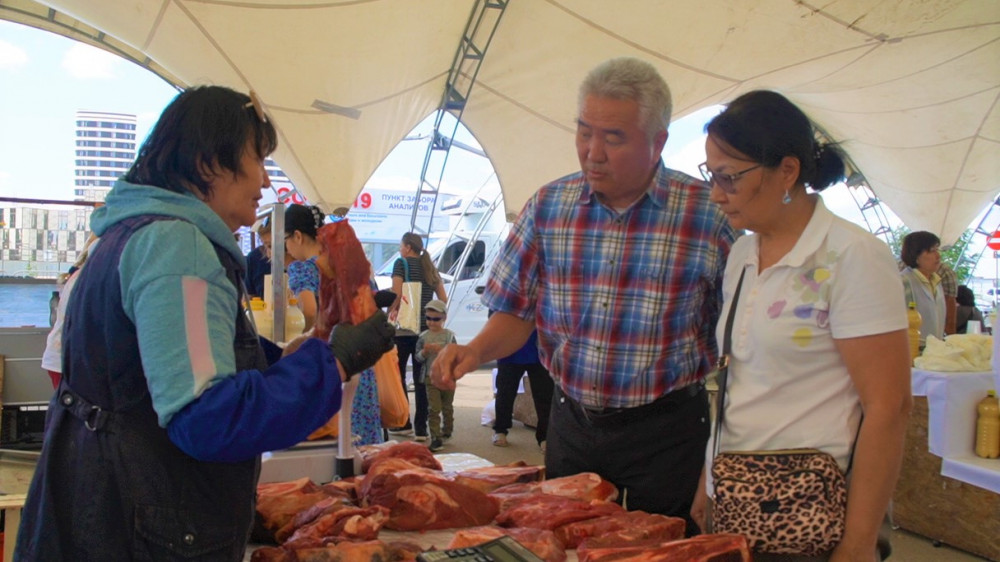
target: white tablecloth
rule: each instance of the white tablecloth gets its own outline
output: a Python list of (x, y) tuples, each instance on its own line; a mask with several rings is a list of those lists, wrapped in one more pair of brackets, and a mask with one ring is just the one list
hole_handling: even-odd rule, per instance
[(969, 373), (965, 372), (935, 372), (914, 369), (912, 373), (912, 393), (916, 396), (926, 396), (928, 401), (928, 447), (930, 452), (943, 458), (941, 474), (1000, 494), (1000, 459), (982, 459), (974, 455), (975, 428), (977, 416), (976, 405), (994, 385), (994, 374), (990, 372)]

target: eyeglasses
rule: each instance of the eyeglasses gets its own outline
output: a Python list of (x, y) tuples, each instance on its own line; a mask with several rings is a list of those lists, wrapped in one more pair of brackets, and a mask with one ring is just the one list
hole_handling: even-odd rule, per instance
[(722, 174), (711, 171), (707, 166), (707, 162), (699, 164), (699, 170), (703, 177), (710, 185), (714, 184), (719, 186), (725, 192), (731, 195), (736, 194), (738, 190), (734, 186), (734, 182), (741, 178), (745, 174), (758, 168), (762, 167), (762, 164), (758, 164), (734, 174)]
[(427, 321), (438, 322), (443, 320), (443, 317), (437, 317), (427, 316), (425, 317)]

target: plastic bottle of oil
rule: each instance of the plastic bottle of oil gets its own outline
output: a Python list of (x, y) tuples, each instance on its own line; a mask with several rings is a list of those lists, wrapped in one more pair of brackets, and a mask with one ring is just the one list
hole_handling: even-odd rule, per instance
[(976, 430), (975, 451), (976, 455), (983, 458), (994, 459), (1000, 457), (1000, 406), (994, 390), (990, 390), (984, 398), (977, 405), (978, 416)]
[(297, 299), (293, 297), (288, 299), (288, 305), (285, 312), (285, 340), (289, 341), (303, 333), (305, 329), (305, 318), (303, 312), (299, 309)]
[(273, 336), (273, 320), (265, 302), (260, 297), (254, 297), (251, 301), (250, 305), (258, 335), (271, 340)]
[(919, 356), (919, 346), (920, 330), (922, 323), (922, 319), (920, 314), (916, 308), (916, 304), (913, 300), (908, 303), (907, 315), (908, 325), (908, 334), (911, 357), (911, 362)]

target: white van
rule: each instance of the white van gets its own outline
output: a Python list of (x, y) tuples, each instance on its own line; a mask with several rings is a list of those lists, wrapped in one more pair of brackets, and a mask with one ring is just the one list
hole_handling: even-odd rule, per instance
[[(448, 309), (446, 327), (455, 332), (458, 343), (467, 344), (485, 325), (489, 312), (481, 302), (481, 297), (489, 271), (501, 245), (506, 239), (509, 228), (505, 226), (500, 232), (483, 232), (475, 239), (462, 237), (457, 234), (433, 234), (426, 248), (441, 274), (448, 298), (447, 303)], [(374, 272), (379, 289), (388, 289), (392, 287), (391, 277), (394, 264), (399, 257), (398, 252)]]

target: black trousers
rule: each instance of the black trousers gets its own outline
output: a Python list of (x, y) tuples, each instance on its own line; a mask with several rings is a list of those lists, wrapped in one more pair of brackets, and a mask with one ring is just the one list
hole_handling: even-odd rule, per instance
[(412, 362), (412, 372), (414, 383), (414, 393), (416, 408), (413, 420), (413, 428), (416, 435), (425, 437), (428, 433), (427, 421), (428, 417), (428, 401), (425, 387), (423, 383), (422, 363), (417, 360), (415, 353), (418, 336), (413, 336), (399, 336), (395, 337), (402, 387), (406, 396), (406, 367), (408, 362)]
[(507, 434), (512, 425), (512, 414), (518, 386), (524, 373), (528, 375), (534, 405), (538, 420), (535, 432), (536, 441), (540, 443), (547, 440), (547, 436), (554, 383), (547, 369), (539, 362), (527, 364), (513, 363), (498, 363), (496, 382), (497, 391), (495, 404), (496, 418), (493, 427), (494, 432)]
[(619, 502), (623, 501), (628, 509), (685, 518), (688, 537), (699, 533), (698, 528), (690, 516), (691, 505), (705, 460), (705, 449), (709, 434), (709, 409), (706, 390), (700, 385), (674, 392), (649, 405), (624, 410), (620, 415), (594, 416), (556, 388), (552, 403), (545, 461), (548, 479), (585, 472), (595, 472), (619, 488)]

